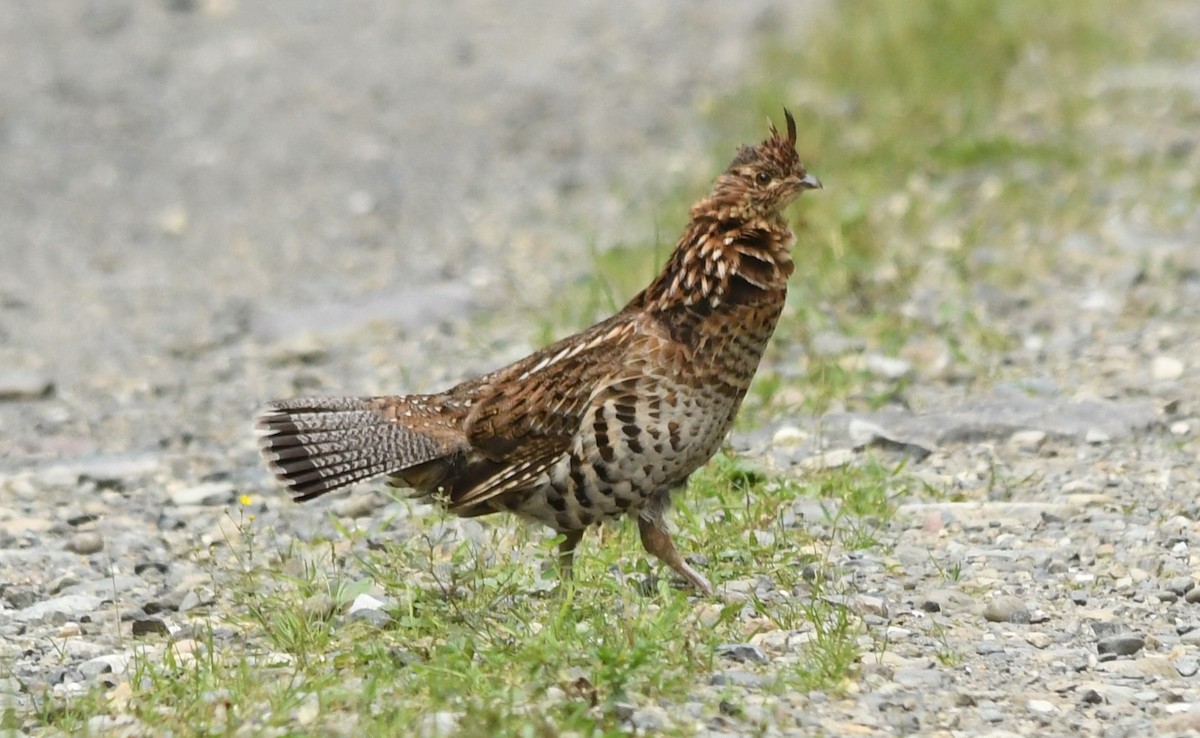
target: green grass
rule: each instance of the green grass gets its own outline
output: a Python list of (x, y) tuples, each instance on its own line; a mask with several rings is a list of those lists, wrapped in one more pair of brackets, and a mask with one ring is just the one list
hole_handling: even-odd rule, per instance
[[(843, 521), (887, 514), (889, 498), (906, 485), (892, 470), (870, 464), (847, 474), (820, 473), (805, 481), (771, 479), (722, 455), (697, 476), (675, 517), (681, 548), (699, 554), (715, 583), (744, 582), (741, 596), (698, 600), (641, 551), (633, 524), (608, 527), (584, 538), (573, 583), (558, 587), (553, 566), (553, 542), (528, 528), (503, 524), (485, 529), (487, 541), (446, 540), (436, 516), (416, 518), (409, 536), (379, 548), (367, 547), (363, 534), (334, 526), (341, 535), (310, 550), (278, 550), (247, 510), (231, 511), (242, 533), (232, 558), (216, 578), (223, 582), (221, 607), (192, 619), (194, 633), (179, 646), (154, 637), (129, 643), (134, 655), (128, 682), (113, 691), (100, 688), (65, 703), (44, 695), (39, 701), (39, 722), (71, 734), (84, 732), (89, 718), (110, 713), (131, 715), (155, 731), (188, 735), (265, 733), (285, 727), (290, 735), (404, 735), (439, 711), (450, 714), (464, 735), (557, 735), (571, 729), (582, 735), (624, 735), (629, 710), (700, 701), (702, 717), (678, 722), (665, 733), (685, 735), (743, 694), (738, 688), (703, 687), (711, 673), (727, 667), (761, 672), (766, 694), (815, 689), (838, 692), (855, 670), (862, 627), (857, 617), (824, 596), (840, 592), (839, 579), (804, 575), (806, 564), (822, 561), (858, 530)], [(721, 662), (714, 648), (772, 631), (809, 634), (799, 658), (766, 667)], [(389, 624), (379, 627), (350, 620), (343, 613), (354, 597), (370, 590), (391, 600)], [(790, 512), (797, 501), (813, 495), (841, 503), (823, 523), (835, 534), (820, 541), (809, 536), (809, 523)]]
[[(1021, 297), (1061, 267), (1056, 246), (1072, 231), (1096, 228), (1089, 203), (1101, 195), (1108, 174), (1129, 165), (1092, 141), (1087, 126), (1098, 105), (1084, 83), (1099, 70), (1144, 52), (1137, 13), (1095, 0), (1048, 5), (1029, 0), (1001, 3), (944, 0), (883, 4), (852, 0), (831, 5), (826, 18), (802, 40), (775, 38), (763, 56), (764, 82), (708, 105), (711, 125), (733, 133), (709, 161), (708, 178), (723, 168), (735, 143), (761, 140), (767, 118), (778, 121), (785, 104), (797, 115), (801, 154), (826, 189), (806, 195), (792, 210), (798, 266), (789, 306), (747, 408), (753, 424), (780, 413), (821, 413), (833, 407), (875, 408), (893, 401), (903, 387), (873, 377), (842, 356), (821, 356), (812, 350), (812, 336), (826, 331), (861, 338), (869, 352), (890, 355), (920, 354), (921, 345), (937, 347), (971, 382), (988, 383), (995, 377), (997, 359), (1017, 341), (978, 298), (979, 286), (990, 284)], [(538, 338), (550, 338), (583, 326), (620, 305), (647, 282), (673, 245), (661, 239), (652, 244), (627, 244), (598, 256), (595, 271), (540, 323)], [(682, 223), (689, 204), (703, 192), (692, 182), (661, 205)]]

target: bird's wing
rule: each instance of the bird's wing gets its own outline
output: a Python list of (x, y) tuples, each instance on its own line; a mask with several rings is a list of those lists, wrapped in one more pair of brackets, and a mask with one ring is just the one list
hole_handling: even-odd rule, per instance
[(647, 342), (660, 345), (671, 340), (655, 327), (648, 332), (643, 321), (627, 319), (606, 321), (581, 334), (558, 343), (486, 378), (486, 390), (474, 389), (477, 394), (464, 426), (468, 441), (476, 454), (449, 489), (450, 509), (457, 512), (486, 503), (500, 495), (528, 488), (566, 454), (597, 403), (607, 402), (606, 388), (631, 385), (646, 373)]

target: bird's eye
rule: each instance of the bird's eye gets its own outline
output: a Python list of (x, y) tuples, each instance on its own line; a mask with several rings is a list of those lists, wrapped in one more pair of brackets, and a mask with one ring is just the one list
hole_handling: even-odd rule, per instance
[(764, 171), (759, 171), (756, 176), (756, 181), (760, 186), (764, 186), (770, 183), (772, 178), (770, 174)]

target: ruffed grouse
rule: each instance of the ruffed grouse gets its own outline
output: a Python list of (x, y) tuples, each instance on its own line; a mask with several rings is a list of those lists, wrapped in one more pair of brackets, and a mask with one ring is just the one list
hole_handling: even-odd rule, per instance
[(713, 592), (708, 580), (680, 557), (663, 521), (672, 491), (684, 486), (690, 474), (713, 456), (728, 432), (784, 306), (794, 236), (780, 213), (801, 191), (821, 187), (797, 156), (795, 119), (785, 110), (787, 137), (771, 126), (770, 136), (756, 147), (742, 147), (709, 194), (691, 208), (689, 223), (660, 275), (616, 315), (508, 366), (434, 395), (305, 398), (271, 402), (257, 419), (262, 454), (277, 477), (300, 502), (380, 474), (465, 518), (503, 511), (548, 525), (565, 537), (560, 546), (561, 575), (569, 578), (575, 548), (587, 527), (628, 514), (637, 517), (643, 546), (703, 592)]

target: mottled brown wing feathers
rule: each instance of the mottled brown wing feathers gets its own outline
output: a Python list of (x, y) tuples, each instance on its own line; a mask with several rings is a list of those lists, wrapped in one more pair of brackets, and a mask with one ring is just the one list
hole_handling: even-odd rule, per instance
[(520, 494), (535, 483), (566, 453), (579, 430), (595, 388), (605, 383), (606, 374), (622, 366), (621, 360), (637, 330), (630, 318), (619, 315), (569, 339), (552, 345), (519, 362), (486, 377), (469, 387), (472, 405), (463, 427), (466, 439), (477, 455), (450, 484), (450, 509), (460, 513), (468, 507), (485, 505), (501, 495)]
[(498, 461), (482, 458), (469, 463), (452, 481), (448, 490), (449, 508), (453, 513), (464, 514), (469, 508), (486, 506), (497, 497), (508, 494), (520, 493), (541, 477), (561, 456), (565, 450), (560, 438), (539, 438), (530, 440), (520, 447), (520, 456)]

